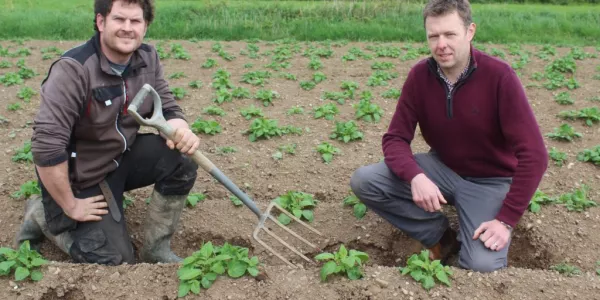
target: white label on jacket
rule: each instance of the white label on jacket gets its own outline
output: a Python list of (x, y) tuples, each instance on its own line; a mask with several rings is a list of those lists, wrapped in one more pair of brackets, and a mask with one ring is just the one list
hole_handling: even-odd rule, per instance
[(106, 106), (110, 106), (112, 103), (112, 101), (110, 100), (106, 100), (105, 103)]

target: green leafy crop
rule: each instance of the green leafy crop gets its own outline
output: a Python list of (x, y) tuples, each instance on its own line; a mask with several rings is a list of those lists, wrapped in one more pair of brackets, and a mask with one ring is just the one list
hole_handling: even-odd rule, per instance
[(34, 281), (40, 281), (43, 277), (43, 273), (39, 270), (42, 265), (46, 265), (47, 262), (37, 251), (30, 248), (30, 242), (27, 240), (21, 244), (18, 250), (9, 249), (4, 247), (0, 248), (0, 276), (10, 276), (10, 275), (14, 269), (14, 279), (17, 281), (21, 281), (29, 277)]
[(28, 198), (32, 195), (41, 195), (41, 191), (39, 187), (38, 183), (36, 180), (32, 180), (26, 182), (20, 186), (20, 190), (11, 194), (11, 197), (19, 199), (19, 198), (23, 198), (27, 199)]
[(321, 142), (316, 148), (317, 152), (321, 154), (322, 160), (327, 164), (331, 162), (333, 158), (334, 155), (339, 154), (341, 150), (327, 142)]
[(335, 121), (336, 125), (334, 130), (330, 137), (330, 138), (339, 140), (345, 143), (356, 140), (362, 140), (364, 135), (359, 129), (358, 125), (352, 120), (345, 122), (341, 122)]
[(202, 287), (206, 289), (210, 288), (219, 275), (226, 275), (232, 278), (239, 278), (247, 274), (255, 278), (259, 273), (259, 259), (255, 256), (250, 258), (248, 254), (248, 248), (233, 245), (226, 243), (222, 246), (215, 246), (210, 242), (203, 244), (199, 250), (195, 252), (190, 256), (185, 258), (177, 272), (179, 283), (178, 297), (185, 297), (190, 291), (195, 294), (199, 294)]
[(187, 205), (191, 207), (195, 207), (198, 203), (206, 199), (206, 195), (205, 195), (201, 193), (191, 193), (187, 196), (186, 203)]
[(220, 124), (216, 121), (212, 120), (204, 120), (200, 118), (197, 118), (191, 125), (191, 130), (196, 134), (202, 133), (203, 134), (214, 135), (218, 133), (222, 132), (222, 128)]
[(313, 109), (314, 113), (314, 117), (315, 119), (324, 118), (327, 120), (333, 120), (334, 116), (338, 114), (339, 110), (336, 104), (334, 103), (329, 103), (316, 107)]
[[(296, 191), (289, 191), (273, 200), (273, 201), (284, 209), (289, 212), (297, 218), (307, 220), (305, 221), (312, 222), (314, 219), (313, 211), (318, 201), (314, 199), (313, 195), (304, 192)], [(281, 223), (285, 225), (289, 224), (293, 220), (284, 213), (280, 213), (278, 220)]]
[(349, 206), (353, 207), (353, 212), (354, 216), (358, 219), (361, 219), (366, 215), (367, 209), (366, 205), (359, 200), (357, 196), (353, 193), (350, 194), (352, 195), (347, 196), (343, 201), (344, 206)]
[(588, 195), (589, 187), (584, 184), (579, 188), (575, 189), (573, 192), (560, 195), (558, 202), (564, 204), (568, 211), (574, 211), (581, 212), (587, 209), (587, 208), (599, 206), (596, 202), (588, 199)]
[(540, 190), (538, 188), (534, 194), (528, 206), (529, 211), (533, 212), (531, 213), (536, 213), (540, 211), (542, 205), (552, 204), (557, 202), (557, 199), (555, 198), (550, 197)]
[(406, 267), (400, 269), (402, 275), (410, 275), (415, 281), (420, 282), (424, 289), (429, 290), (435, 286), (435, 282), (436, 280), (448, 286), (451, 286), (449, 279), (449, 275), (453, 275), (452, 270), (447, 266), (443, 266), (439, 260), (430, 261), (429, 250), (424, 250), (419, 254), (414, 254), (408, 259)]
[(26, 141), (21, 148), (17, 149), (15, 155), (13, 155), (12, 160), (14, 162), (24, 162), (29, 163), (33, 162), (33, 158), (31, 150), (31, 143), (30, 141)]
[(597, 146), (589, 149), (585, 149), (578, 153), (577, 158), (579, 161), (592, 163), (595, 165), (600, 165), (600, 145)]
[(564, 123), (558, 128), (554, 128), (554, 132), (546, 134), (547, 137), (558, 140), (571, 142), (573, 139), (582, 137), (582, 134), (580, 132), (576, 132), (574, 128), (569, 124), (565, 123)]
[(319, 261), (328, 261), (321, 267), (320, 274), (321, 281), (326, 281), (328, 276), (334, 274), (344, 274), (351, 280), (356, 280), (362, 278), (364, 275), (363, 264), (367, 262), (369, 258), (367, 253), (352, 249), (348, 251), (344, 245), (342, 244), (337, 252), (332, 253), (326, 252), (318, 255), (314, 258)]

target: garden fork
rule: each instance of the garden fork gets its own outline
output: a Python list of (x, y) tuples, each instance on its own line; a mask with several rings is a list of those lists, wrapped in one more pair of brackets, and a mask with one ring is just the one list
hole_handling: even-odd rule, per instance
[[(315, 249), (319, 251), (318, 247), (308, 241), (304, 238), (281, 223), (271, 215), (272, 208), (276, 208), (291, 218), (318, 235), (322, 236), (322, 234), (314, 228), (302, 221), (273, 201), (268, 206), (265, 212), (261, 212), (253, 200), (243, 192), (206, 157), (197, 149), (196, 152), (191, 156), (194, 162), (200, 166), (222, 184), (237, 197), (258, 217), (259, 221), (253, 232), (253, 238), (261, 245), (280, 259), (289, 265), (295, 268), (296, 266), (266, 243), (258, 237), (261, 230), (262, 230), (308, 262), (315, 263), (303, 254), (296, 248), (290, 245), (265, 226), (267, 218), (272, 221), (288, 233)], [(139, 124), (156, 128), (168, 138), (173, 139), (174, 130), (166, 121), (162, 112), (162, 102), (160, 96), (149, 84), (145, 84), (137, 94), (129, 105), (127, 110), (136, 120)], [(149, 92), (153, 99), (153, 113), (150, 119), (145, 119), (138, 114), (137, 110), (142, 104)]]

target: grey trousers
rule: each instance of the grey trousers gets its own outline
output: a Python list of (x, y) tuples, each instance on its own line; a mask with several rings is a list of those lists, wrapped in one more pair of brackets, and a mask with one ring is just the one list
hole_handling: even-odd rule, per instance
[[(512, 182), (510, 177), (479, 178), (461, 177), (442, 163), (435, 154), (430, 153), (415, 154), (416, 161), (423, 170), (426, 176), (436, 184), (447, 201), (457, 209), (460, 230), (457, 238), (461, 243), (461, 249), (459, 255), (459, 265), (463, 268), (481, 272), (490, 272), (507, 266), (508, 243), (501, 251), (493, 251), (485, 247), (484, 243), (479, 240), (473, 240), (474, 231), (479, 227), (481, 223), (493, 220), (500, 209)], [(354, 172), (350, 182), (351, 187), (356, 196), (370, 209), (412, 238), (422, 243), (424, 247), (429, 248), (438, 242), (449, 225), (448, 218), (441, 212), (428, 212), (419, 207), (413, 202), (410, 184), (401, 180), (382, 162), (378, 163), (361, 167)]]

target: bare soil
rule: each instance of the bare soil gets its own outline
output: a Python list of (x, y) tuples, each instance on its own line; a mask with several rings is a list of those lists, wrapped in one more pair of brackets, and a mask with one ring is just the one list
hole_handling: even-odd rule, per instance
[[(230, 73), (234, 85), (246, 87), (254, 94), (259, 88), (239, 81), (245, 72), (264, 69), (271, 60), (267, 55), (254, 60), (239, 54), (246, 46), (246, 42), (221, 42), (225, 50), (237, 57), (232, 61), (226, 61), (210, 50), (214, 42), (167, 41), (166, 50), (171, 43), (180, 43), (191, 55), (189, 62), (172, 58), (163, 60), (166, 75), (184, 71), (186, 78), (168, 80), (172, 87), (185, 87), (188, 93), (180, 102), (190, 123), (199, 117), (216, 120), (223, 126), (223, 132), (214, 136), (202, 135), (201, 151), (264, 209), (272, 199), (292, 189), (313, 194), (318, 201), (313, 226), (322, 232), (322, 238), (292, 223), (291, 227), (326, 251), (335, 251), (340, 244), (367, 252), (370, 256), (364, 279), (353, 281), (335, 276), (326, 283), (319, 282), (319, 266), (295, 260), (300, 268), (292, 269), (271, 255), (251, 238), (257, 219), (247, 208), (232, 206), (227, 190), (201, 170), (193, 191), (206, 194), (208, 198), (194, 207), (186, 208), (171, 247), (182, 257), (193, 254), (205, 240), (220, 244), (228, 242), (247, 247), (260, 259), (267, 278), (218, 279), (210, 289), (202, 291), (200, 297), (206, 299), (569, 299), (599, 299), (600, 277), (596, 275), (596, 261), (600, 261), (599, 208), (592, 208), (580, 213), (570, 212), (563, 206), (544, 206), (539, 214), (526, 213), (515, 231), (509, 253), (509, 268), (489, 274), (479, 274), (453, 267), (452, 287), (437, 286), (427, 293), (409, 277), (400, 276), (397, 267), (405, 264), (407, 257), (418, 250), (420, 246), (370, 211), (361, 221), (352, 216), (351, 208), (343, 207), (342, 200), (349, 195), (349, 179), (357, 167), (379, 161), (382, 157), (380, 142), (395, 109), (396, 99), (385, 99), (379, 95), (392, 87), (399, 90), (409, 69), (419, 59), (379, 58), (375, 60), (393, 62), (400, 76), (385, 87), (370, 87), (366, 85), (374, 60), (341, 61), (341, 57), (353, 46), (364, 50), (368, 43), (354, 43), (334, 48), (335, 54), (330, 58), (322, 58), (326, 79), (309, 92), (301, 89), (298, 82), (311, 79), (314, 71), (307, 68), (309, 59), (298, 52), (290, 61), (293, 67), (281, 71), (296, 74), (298, 81), (291, 81), (274, 75), (264, 87), (278, 92), (281, 96), (268, 108), (256, 99), (236, 100), (220, 105), (227, 114), (222, 117), (203, 114), (203, 109), (212, 104), (211, 78), (217, 68), (207, 69), (199, 67), (210, 57)], [(177, 297), (178, 281), (176, 264), (152, 265), (143, 263), (115, 267), (75, 264), (54, 246), (46, 242), (40, 252), (53, 262), (44, 268), (44, 278), (39, 282), (15, 282), (5, 277), (0, 279), (0, 299), (173, 299)], [(0, 86), (0, 113), (5, 119), (0, 126), (2, 153), (0, 163), (0, 247), (12, 247), (15, 234), (21, 222), (25, 201), (10, 196), (24, 182), (35, 179), (34, 166), (10, 161), (16, 150), (31, 138), (31, 126), (40, 102), (38, 94), (28, 104), (17, 98), (18, 89), (26, 85), (39, 92), (39, 85), (53, 60), (42, 60), (41, 48), (53, 46), (66, 50), (81, 42), (27, 41), (21, 46), (6, 40), (0, 44), (13, 50), (30, 47), (32, 55), (25, 57), (26, 65), (40, 74), (18, 86)], [(379, 123), (358, 122), (365, 140), (345, 144), (328, 138), (335, 125), (334, 121), (312, 118), (312, 108), (331, 101), (320, 99), (323, 91), (339, 91), (342, 80), (357, 81), (360, 86), (358, 92), (371, 89), (374, 101), (386, 112)], [(522, 81), (543, 133), (550, 133), (563, 122), (556, 116), (561, 110), (589, 107), (599, 104), (586, 99), (600, 96), (600, 82), (594, 79), (600, 59), (592, 58), (577, 61), (576, 77), (581, 87), (570, 92), (575, 101), (573, 105), (561, 106), (553, 100), (556, 92), (532, 86), (541, 83), (530, 79), (533, 72), (543, 72), (547, 62), (531, 54), (531, 60), (522, 71)], [(560, 167), (551, 163), (539, 188), (553, 197), (570, 191), (584, 183), (591, 187), (589, 198), (599, 200), (600, 173), (597, 166), (576, 160), (577, 152), (600, 144), (600, 130), (597, 124), (589, 127), (578, 121), (568, 121), (584, 136), (568, 144), (545, 138), (548, 149), (555, 147), (568, 154), (567, 165)], [(262, 108), (266, 117), (277, 119), (280, 125), (292, 125), (305, 129), (303, 135), (288, 135), (252, 143), (244, 133), (251, 123), (239, 115), (239, 110), (252, 104)], [(128, 193), (136, 200), (126, 210), (128, 228), (136, 246), (142, 246), (142, 228), (146, 207), (144, 200), (150, 195), (151, 186)], [(343, 151), (329, 164), (324, 164), (315, 149), (321, 141), (329, 141)], [(577, 266), (583, 271), (582, 275), (568, 277), (551, 270), (550, 266), (564, 262)], [(353, 100), (341, 106), (336, 120), (350, 120), (354, 117)], [(278, 147), (287, 144), (297, 144), (295, 155), (286, 154), (279, 160), (272, 158)], [(412, 148), (418, 153), (429, 149), (418, 134)], [(15, 64), (19, 58), (2, 57), (12, 63), (12, 67), (0, 70), (0, 75), (18, 70)], [(304, 108), (304, 114), (288, 116), (286, 110), (298, 104)], [(219, 154), (216, 147), (233, 146), (238, 151), (230, 154)], [(505, 50), (507, 61), (512, 62), (517, 58), (508, 54), (506, 45), (485, 45)], [(259, 42), (260, 54), (273, 49), (275, 45)], [(7, 104), (21, 102), (22, 109), (13, 112), (6, 109)], [(188, 88), (188, 82), (199, 80), (204, 83), (200, 89)], [(319, 252), (296, 243), (308, 257)], [(450, 207), (448, 215), (456, 225), (456, 213)], [(567, 53), (570, 48), (558, 48), (558, 56)], [(533, 54), (540, 48), (526, 46)], [(587, 52), (599, 54), (592, 48), (584, 48)], [(246, 63), (254, 64), (251, 68), (243, 68)], [(299, 43), (303, 52), (307, 45)], [(400, 42), (387, 45), (404, 46)], [(291, 252), (286, 257), (295, 258)]]

